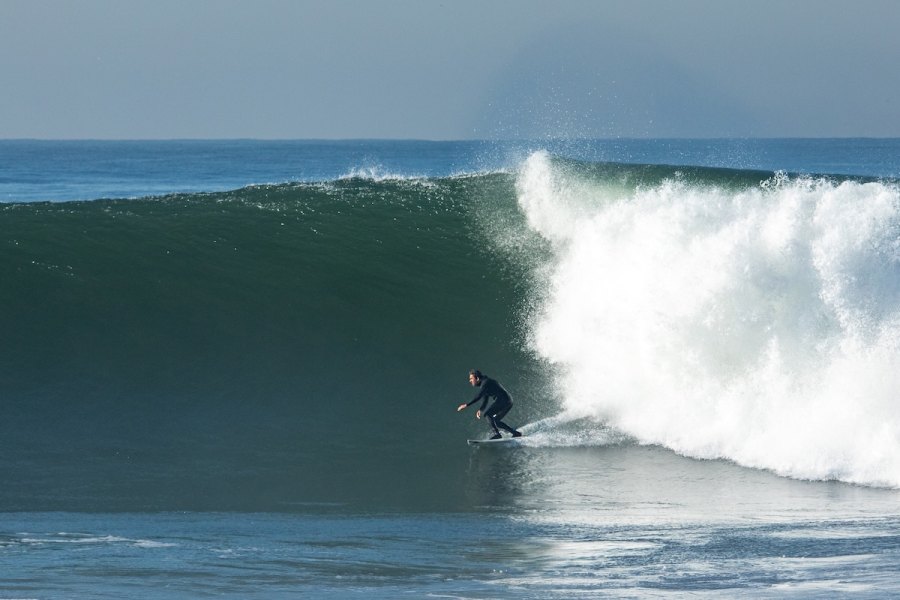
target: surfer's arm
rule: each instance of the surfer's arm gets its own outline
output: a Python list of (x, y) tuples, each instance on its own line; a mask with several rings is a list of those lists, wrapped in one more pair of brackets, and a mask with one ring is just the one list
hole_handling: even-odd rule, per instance
[(480, 410), (483, 410), (487, 402), (488, 398), (486, 392), (486, 388), (482, 387), (477, 396), (465, 405), (468, 406), (474, 404), (479, 400), (483, 400), (482, 405)]
[[(476, 418), (481, 419), (482, 414), (483, 414), (486, 407), (489, 399), (489, 395), (482, 390), (482, 392), (479, 397), (483, 396), (483, 400), (479, 409), (476, 413)], [(479, 399), (478, 397), (471, 402), (474, 403)]]
[(475, 403), (484, 396), (484, 400), (482, 404), (481, 410), (483, 410), (485, 405), (487, 401), (487, 397), (485, 395), (485, 390), (482, 388), (476, 397), (467, 403), (461, 404), (458, 406), (457, 411), (461, 411)]
[(482, 386), (480, 392), (472, 402), (473, 404), (480, 399), (482, 400), (481, 405), (476, 415), (480, 419), (486, 408), (490, 399), (493, 397), (496, 399), (496, 384), (491, 380), (487, 380)]

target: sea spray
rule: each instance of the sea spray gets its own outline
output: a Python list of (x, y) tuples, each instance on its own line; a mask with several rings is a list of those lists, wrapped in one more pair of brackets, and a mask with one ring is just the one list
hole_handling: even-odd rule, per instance
[(726, 185), (711, 174), (707, 181), (682, 178), (676, 169), (656, 181), (628, 185), (538, 152), (526, 159), (517, 178), (518, 203), (530, 227), (547, 240), (553, 249), (542, 278), (530, 324), (530, 343), (538, 355), (554, 367), (565, 414), (602, 421), (645, 444), (659, 444), (696, 458), (723, 458), (797, 478), (839, 480), (877, 486), (900, 486), (900, 244), (900, 191), (896, 184), (775, 176), (746, 185)]

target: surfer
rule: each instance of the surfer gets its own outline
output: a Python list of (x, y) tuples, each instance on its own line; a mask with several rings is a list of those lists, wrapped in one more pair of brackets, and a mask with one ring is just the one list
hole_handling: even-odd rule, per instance
[[(486, 416), (494, 433), (490, 439), (498, 439), (502, 438), (499, 428), (511, 433), (513, 437), (521, 437), (521, 433), (500, 420), (512, 409), (512, 399), (508, 392), (495, 380), (483, 375), (479, 370), (472, 370), (469, 374), (469, 382), (474, 387), (482, 387), (475, 399), (467, 403), (460, 404), (457, 409), (458, 413), (481, 399), (482, 405), (476, 413), (476, 418), (481, 419), (482, 415)], [(491, 397), (495, 400), (486, 411), (485, 407)]]

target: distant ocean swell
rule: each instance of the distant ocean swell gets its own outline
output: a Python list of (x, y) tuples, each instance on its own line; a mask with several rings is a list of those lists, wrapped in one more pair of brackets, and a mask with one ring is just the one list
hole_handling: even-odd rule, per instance
[[(516, 424), (526, 423), (534, 444), (567, 445), (627, 438), (699, 458), (723, 458), (797, 478), (832, 479), (878, 486), (900, 487), (900, 215), (900, 193), (893, 182), (801, 179), (764, 172), (580, 163), (533, 153), (517, 171), (422, 179), (355, 173), (336, 181), (251, 187), (229, 192), (124, 200), (0, 205), (0, 387), (8, 412), (0, 427), (6, 464), (16, 482), (0, 493), (4, 509), (89, 507), (121, 501), (111, 508), (269, 508), (272, 496), (328, 501), (416, 487), (444, 490), (439, 461), (458, 449), (462, 436), (483, 434), (483, 423), (458, 418), (452, 407), (472, 394), (464, 382), (467, 369), (478, 365), (514, 389)], [(67, 502), (48, 500), (58, 477), (71, 477)], [(286, 472), (301, 486), (284, 491)], [(270, 480), (253, 481), (269, 469)]]
[(661, 179), (634, 181), (634, 173), (598, 174), (601, 167), (565, 162), (537, 152), (525, 162), (517, 179), (518, 203), (528, 222), (553, 248), (530, 324), (532, 348), (554, 368), (565, 414), (606, 423), (641, 443), (661, 445), (691, 457), (724, 459), (802, 479), (832, 479), (874, 486), (900, 487), (900, 188), (893, 182), (814, 179), (758, 173), (672, 170)]

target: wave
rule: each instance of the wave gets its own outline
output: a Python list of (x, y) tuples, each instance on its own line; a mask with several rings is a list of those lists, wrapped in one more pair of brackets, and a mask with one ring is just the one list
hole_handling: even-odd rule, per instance
[(517, 400), (509, 422), (523, 426), (534, 446), (656, 444), (695, 458), (720, 458), (802, 479), (833, 479), (875, 486), (900, 487), (900, 411), (896, 399), (900, 334), (900, 245), (898, 241), (898, 185), (889, 181), (802, 177), (758, 171), (576, 162), (536, 151), (516, 170), (424, 178), (365, 172), (324, 182), (252, 186), (238, 190), (134, 199), (0, 205), (0, 391), (7, 412), (0, 422), (0, 451), (11, 482), (0, 495), (3, 510), (118, 509), (207, 507), (262, 508), (251, 474), (270, 473), (265, 494), (282, 499), (285, 473), (295, 473), (303, 503), (404, 494), (414, 469), (417, 486), (440, 499), (446, 486), (440, 464), (459, 453), (462, 439), (484, 434), (484, 424), (453, 409), (474, 395), (464, 379), (472, 367), (499, 378)]
[(900, 487), (900, 241), (900, 188), (896, 183), (792, 177), (782, 174), (698, 170), (686, 178), (677, 168), (635, 182), (633, 168), (615, 177), (597, 176), (596, 168), (535, 153), (525, 162), (517, 179), (517, 201), (530, 226), (552, 246), (552, 258), (544, 265), (530, 322), (530, 345), (539, 357), (554, 367), (560, 402), (567, 414), (604, 423), (644, 444), (658, 444), (693, 458), (723, 459), (801, 479), (832, 479), (874, 486)]
[[(497, 205), (515, 211), (513, 177), (501, 174), (437, 179), (343, 179), (321, 183), (254, 186), (226, 193), (192, 194), (133, 200), (17, 204), (0, 206), (3, 225), (4, 330), (11, 342), (4, 345), (8, 381), (39, 382), (74, 363), (71, 372), (111, 360), (117, 366), (106, 374), (146, 369), (134, 365), (172, 363), (168, 370), (203, 360), (203, 349), (219, 360), (228, 348), (238, 356), (257, 354), (271, 361), (275, 346), (316, 347), (312, 355), (371, 336), (392, 348), (421, 348), (421, 327), (440, 337), (439, 348), (462, 343), (470, 334), (461, 325), (471, 318), (483, 327), (482, 316), (508, 327), (509, 305), (516, 303), (517, 277), (508, 261), (495, 257), (481, 239)], [(492, 281), (488, 293), (474, 299), (486, 275)], [(134, 348), (135, 354), (124, 358), (121, 348)], [(91, 353), (74, 351), (90, 344)], [(359, 352), (375, 351), (361, 344)]]
[[(474, 395), (465, 378), (473, 366), (498, 375), (517, 393), (519, 419), (524, 420), (535, 365), (522, 348), (518, 313), (524, 303), (527, 268), (486, 243), (501, 215), (516, 215), (514, 176), (499, 174), (419, 180), (361, 179), (251, 187), (224, 193), (189, 194), (129, 200), (0, 205), (0, 332), (0, 392), (7, 416), (0, 423), (0, 448), (13, 483), (0, 494), (0, 507), (71, 509), (53, 490), (62, 486), (91, 495), (73, 504), (91, 509), (123, 494), (107, 488), (123, 478), (140, 477), (126, 488), (125, 509), (172, 489), (171, 478), (184, 477), (179, 495), (201, 499), (224, 482), (251, 472), (301, 470), (308, 500), (332, 501), (338, 490), (401, 489), (407, 465), (420, 461), (423, 474), (432, 471), (429, 462), (460, 448), (460, 441), (483, 432), (482, 423), (457, 416), (455, 406)], [(366, 454), (393, 458), (360, 468)], [(377, 484), (357, 472), (383, 475)]]

